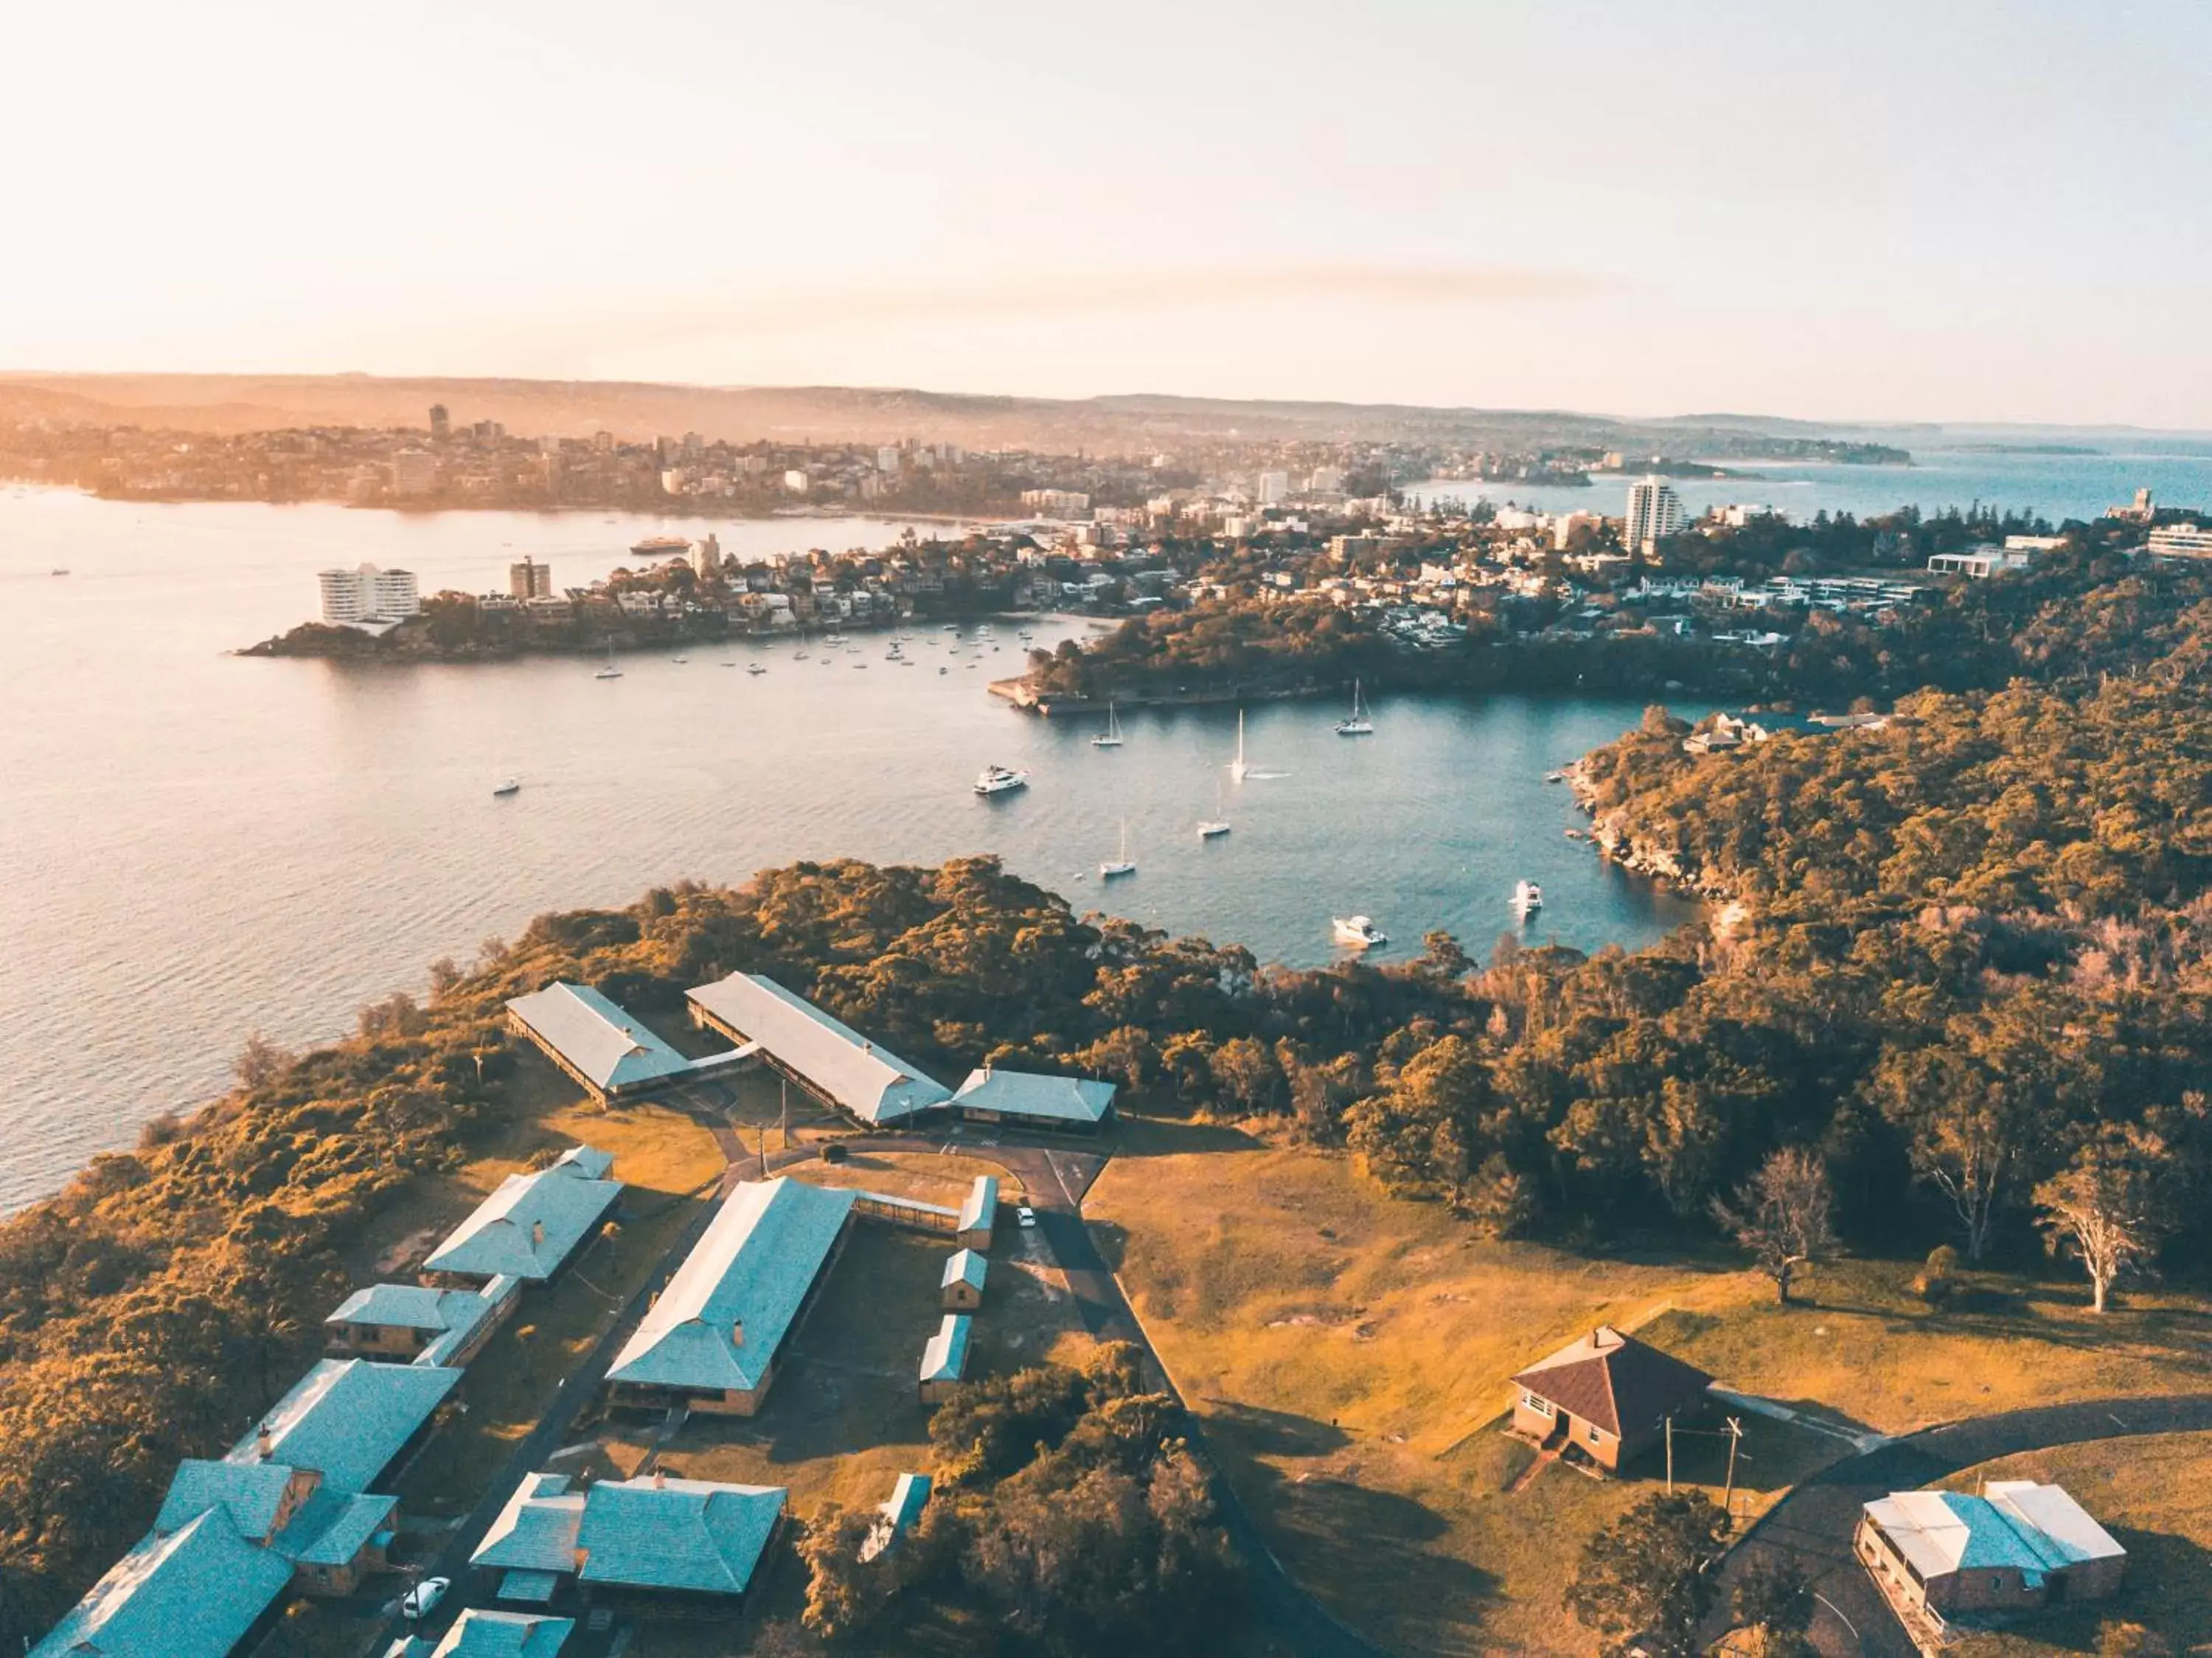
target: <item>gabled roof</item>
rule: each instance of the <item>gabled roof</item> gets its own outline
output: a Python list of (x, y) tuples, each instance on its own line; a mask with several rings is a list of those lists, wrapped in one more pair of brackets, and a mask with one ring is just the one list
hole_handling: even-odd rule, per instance
[(987, 1067), (971, 1072), (953, 1096), (953, 1104), (1015, 1118), (1098, 1124), (1111, 1108), (1117, 1091), (1114, 1084), (1100, 1081)]
[(896, 1529), (903, 1530), (909, 1527), (918, 1521), (932, 1494), (933, 1484), (929, 1475), (902, 1472), (897, 1478), (890, 1497), (880, 1509)]
[(949, 1314), (943, 1318), (939, 1330), (928, 1341), (920, 1366), (920, 1381), (925, 1382), (960, 1381), (963, 1375), (973, 1320), (968, 1314)]
[(842, 1109), (869, 1124), (890, 1123), (945, 1103), (951, 1093), (915, 1065), (873, 1043), (825, 1012), (763, 975), (738, 973), (687, 992), (692, 1003), (726, 1027), (738, 1032)]
[(575, 1571), (578, 1533), (585, 1504), (584, 1492), (573, 1490), (568, 1476), (542, 1472), (525, 1476), (471, 1557), (472, 1565), (529, 1571), (569, 1573)]
[[(460, 1370), (440, 1367), (332, 1359), (320, 1362), (265, 1416), (260, 1428), (246, 1435), (224, 1459), (232, 1464), (276, 1463), (319, 1472), (324, 1488), (341, 1493), (360, 1493), (375, 1481), (462, 1378)], [(272, 1441), (270, 1456), (260, 1456), (257, 1436), (264, 1429)]]
[(997, 1177), (986, 1175), (976, 1177), (958, 1214), (956, 1229), (962, 1233), (978, 1228), (994, 1227), (999, 1193)]
[(68, 1658), (71, 1654), (108, 1658), (225, 1658), (260, 1616), (285, 1591), (292, 1575), (291, 1563), (241, 1537), (220, 1503), (170, 1533), (150, 1533), (112, 1567), (31, 1652), (30, 1658)]
[(398, 1498), (380, 1494), (343, 1494), (323, 1489), (314, 1494), (271, 1542), (273, 1551), (294, 1560), (316, 1565), (339, 1566), (350, 1563), (373, 1538), (390, 1527)]
[(222, 1505), (240, 1536), (264, 1542), (275, 1530), (283, 1500), (298, 1470), (278, 1462), (243, 1462), (188, 1459), (179, 1463), (154, 1524), (155, 1532), (164, 1533), (178, 1530), (211, 1508)]
[(781, 1178), (737, 1186), (617, 1357), (607, 1378), (612, 1382), (749, 1391), (763, 1382), (794, 1316), (830, 1253), (858, 1195), (850, 1190), (826, 1188)]
[(594, 1484), (587, 1495), (579, 1541), (586, 1560), (580, 1577), (586, 1582), (733, 1594), (744, 1591), (784, 1507), (783, 1489), (648, 1477)]
[(988, 1259), (978, 1252), (963, 1248), (949, 1256), (943, 1273), (940, 1289), (948, 1289), (957, 1283), (966, 1283), (979, 1292), (984, 1288), (988, 1270)]
[(1511, 1379), (1515, 1385), (1615, 1436), (1642, 1431), (1702, 1397), (1713, 1379), (1697, 1368), (1608, 1326), (1601, 1326)]
[(434, 1649), (432, 1658), (553, 1658), (573, 1629), (573, 1620), (553, 1616), (465, 1608)]
[(1964, 1570), (2011, 1570), (2020, 1571), (2032, 1587), (2050, 1573), (2087, 1560), (2123, 1557), (2125, 1551), (2060, 1487), (2028, 1481), (1991, 1481), (1983, 1495), (1933, 1490), (1895, 1493), (1864, 1504), (1864, 1512), (1925, 1581)]
[[(622, 1182), (601, 1177), (611, 1163), (604, 1155), (580, 1146), (545, 1169), (508, 1176), (438, 1247), (425, 1264), (426, 1270), (489, 1278), (502, 1274), (532, 1282), (550, 1278), (576, 1245), (620, 1196)], [(543, 1227), (543, 1240), (538, 1241), (536, 1228)]]
[(536, 992), (508, 1001), (506, 1006), (538, 1039), (601, 1089), (619, 1089), (688, 1071), (691, 1062), (617, 1005), (589, 986), (556, 982)]

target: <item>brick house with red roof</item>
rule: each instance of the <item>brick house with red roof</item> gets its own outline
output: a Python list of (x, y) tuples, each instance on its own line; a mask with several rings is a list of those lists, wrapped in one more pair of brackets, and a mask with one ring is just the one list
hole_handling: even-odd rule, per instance
[(1613, 1472), (1663, 1439), (1668, 1417), (1685, 1418), (1705, 1405), (1711, 1376), (1609, 1326), (1601, 1326), (1511, 1379), (1518, 1392), (1513, 1406), (1512, 1430), (1558, 1450), (1571, 1446), (1600, 1466)]

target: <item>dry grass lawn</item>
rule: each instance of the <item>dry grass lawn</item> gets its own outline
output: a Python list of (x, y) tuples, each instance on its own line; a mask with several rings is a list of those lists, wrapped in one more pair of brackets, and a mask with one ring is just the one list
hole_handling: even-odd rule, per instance
[(1947, 1483), (1954, 1489), (1972, 1490), (1984, 1478), (2027, 1478), (2061, 1484), (2129, 1550), (2129, 1579), (2119, 1597), (2105, 1604), (2066, 1606), (2023, 1619), (2005, 1632), (1972, 1637), (1954, 1649), (1960, 1658), (2040, 1658), (2044, 1655), (2096, 1651), (2101, 1626), (2108, 1620), (2139, 1624), (2163, 1640), (2171, 1653), (2198, 1653), (2212, 1648), (2212, 1434), (2178, 1434), (2067, 1447), (2004, 1459), (1963, 1472)]
[[(1600, 1321), (1636, 1330), (1741, 1390), (1805, 1406), (1835, 1422), (1897, 1432), (1945, 1419), (2063, 1398), (2193, 1387), (2208, 1377), (2202, 1304), (2159, 1298), (2095, 1321), (2075, 1285), (1976, 1278), (1954, 1308), (1934, 1313), (1907, 1292), (1910, 1266), (1851, 1262), (1819, 1270), (1803, 1287), (1809, 1306), (1776, 1308), (1771, 1285), (1729, 1260), (1595, 1259), (1533, 1245), (1480, 1241), (1438, 1206), (1389, 1200), (1341, 1158), (1272, 1147), (1228, 1129), (1128, 1121), (1118, 1155), (1085, 1206), (1154, 1340), (1287, 1566), (1334, 1610), (1393, 1648), (1422, 1652), (1582, 1652), (1594, 1649), (1559, 1603), (1583, 1538), (1638, 1494), (1634, 1480), (1600, 1485), (1555, 1466), (1513, 1492), (1531, 1454), (1496, 1433), (1514, 1371)], [(1736, 1511), (1759, 1512), (1806, 1472), (1847, 1448), (1843, 1440), (1748, 1416)], [(1678, 1445), (1678, 1478), (1718, 1483), (1722, 1442), (1687, 1437)]]
[[(1016, 1201), (1023, 1192), (1019, 1179), (994, 1163), (954, 1153), (870, 1151), (855, 1141), (844, 1163), (805, 1163), (782, 1172), (817, 1185), (867, 1190), (958, 1209), (978, 1176), (991, 1175), (999, 1178), (1002, 1204)], [(1002, 1216), (1002, 1226), (1011, 1225), (1011, 1216)]]

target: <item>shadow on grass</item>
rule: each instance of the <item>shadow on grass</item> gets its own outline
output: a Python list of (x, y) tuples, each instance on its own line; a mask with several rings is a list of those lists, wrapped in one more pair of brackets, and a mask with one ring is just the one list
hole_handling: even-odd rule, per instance
[(1119, 1159), (1180, 1155), (1209, 1152), (1247, 1152), (1269, 1149), (1266, 1143), (1235, 1125), (1175, 1118), (1124, 1114), (1111, 1148), (1114, 1156)]
[(1248, 1457), (1316, 1457), (1329, 1454), (1351, 1444), (1350, 1437), (1334, 1424), (1287, 1411), (1210, 1398), (1206, 1399), (1207, 1432), (1232, 1442), (1238, 1451)]

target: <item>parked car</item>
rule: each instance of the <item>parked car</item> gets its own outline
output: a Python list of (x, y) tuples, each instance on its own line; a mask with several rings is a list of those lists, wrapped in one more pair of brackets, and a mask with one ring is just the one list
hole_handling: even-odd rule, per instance
[(402, 1615), (410, 1621), (419, 1621), (434, 1612), (451, 1588), (450, 1579), (434, 1576), (422, 1580), (407, 1591), (401, 1602)]
[(1018, 1205), (1016, 1210), (1016, 1217), (1018, 1227), (1024, 1228), (1032, 1228), (1037, 1224), (1036, 1213), (1032, 1208), (1027, 1205)]

